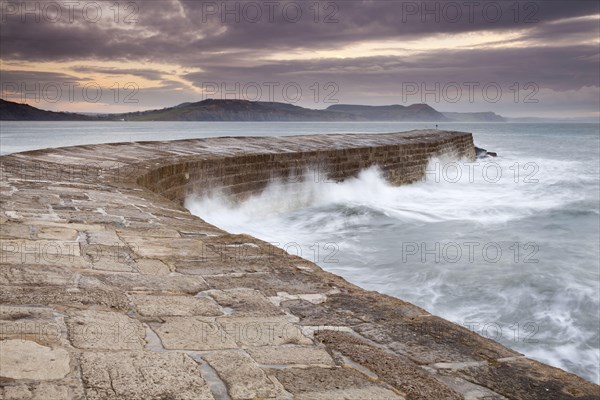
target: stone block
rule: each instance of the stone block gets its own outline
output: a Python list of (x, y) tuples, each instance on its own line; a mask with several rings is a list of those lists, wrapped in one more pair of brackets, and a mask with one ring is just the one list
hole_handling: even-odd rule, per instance
[(232, 315), (237, 316), (270, 316), (283, 315), (283, 311), (275, 305), (260, 292), (252, 289), (230, 289), (228, 290), (213, 290), (208, 292), (212, 298), (216, 300), (219, 305), (232, 309)]
[[(4, 397), (0, 397), (4, 400), (63, 400), (76, 398), (70, 387), (50, 382), (43, 381), (38, 384), (32, 384), (28, 385), (24, 384), (20, 384), (9, 386), (4, 386)], [(0, 386), (0, 395), (2, 392)]]
[(9, 339), (0, 341), (0, 377), (12, 379), (49, 380), (61, 379), (68, 375), (70, 371), (70, 358), (69, 354), (65, 349), (58, 347), (53, 348), (41, 345), (35, 342), (27, 340), (21, 340)]
[(68, 240), (39, 240), (17, 239), (2, 239), (0, 243), (1, 257), (6, 257), (10, 254), (16, 254), (21, 255), (22, 263), (31, 262), (40, 258), (48, 260), (52, 260), (62, 256), (77, 257), (81, 256), (79, 242)]
[(70, 284), (74, 281), (74, 272), (69, 268), (62, 266), (41, 266), (33, 264), (18, 265), (3, 265), (0, 269), (0, 285), (31, 286), (66, 286)]
[(327, 280), (305, 272), (299, 271), (296, 268), (287, 266), (269, 273), (256, 273), (231, 276), (206, 276), (205, 279), (210, 286), (217, 289), (248, 288), (259, 290), (267, 296), (275, 296), (279, 292), (287, 292), (291, 294), (325, 293), (333, 288)]
[(233, 339), (238, 345), (243, 347), (276, 346), (286, 344), (302, 344), (309, 345), (313, 342), (302, 334), (301, 330), (286, 317), (246, 317), (224, 316), (215, 318), (220, 328), (220, 329)]
[(566, 373), (560, 369), (548, 366), (538, 362), (524, 358), (509, 358), (474, 366), (467, 366), (463, 368), (438, 369), (437, 373), (451, 377), (458, 377), (470, 382), (487, 388), (498, 394), (510, 399), (523, 400), (556, 400), (579, 399), (600, 399), (598, 386), (575, 375)]
[(282, 390), (281, 386), (267, 376), (263, 370), (256, 364), (252, 358), (242, 351), (215, 351), (202, 356), (217, 372), (227, 385), (229, 395), (235, 400), (256, 399), (268, 399), (277, 398), (282, 395)]
[(169, 266), (159, 260), (153, 259), (138, 259), (135, 261), (137, 269), (140, 273), (150, 275), (159, 275), (161, 276), (168, 275), (170, 272)]
[(189, 296), (148, 295), (139, 294), (130, 295), (134, 303), (139, 314), (147, 317), (168, 316), (217, 316), (223, 314), (219, 306), (211, 298), (200, 298), (189, 295)]
[(165, 348), (175, 350), (207, 350), (230, 349), (237, 348), (238, 346), (233, 337), (226, 333), (219, 324), (217, 324), (214, 318), (200, 317), (173, 317), (164, 319), (167, 321), (155, 330)]
[(72, 227), (56, 226), (33, 225), (31, 230), (33, 235), (36, 239), (58, 240), (61, 241), (72, 242), (77, 240), (79, 233), (77, 230)]
[(83, 276), (78, 286), (56, 287), (58, 286), (30, 286), (0, 285), (0, 303), (7, 304), (34, 305), (57, 305), (98, 306), (118, 310), (126, 310), (128, 307), (127, 297), (120, 291), (112, 287), (99, 285), (94, 283), (87, 282)]
[(80, 349), (124, 350), (138, 350), (143, 348), (145, 344), (145, 327), (138, 321), (120, 313), (91, 310), (80, 311), (72, 312), (66, 321), (68, 329), (69, 338), (73, 346)]
[(372, 381), (365, 375), (353, 369), (340, 367), (326, 368), (315, 367), (313, 368), (292, 368), (280, 370), (273, 370), (274, 375), (288, 392), (292, 393), (295, 399), (312, 400), (316, 399), (324, 400), (400, 400), (404, 397)]
[(463, 399), (461, 395), (440, 382), (406, 357), (400, 356), (376, 346), (357, 336), (349, 333), (326, 330), (322, 330), (315, 333), (315, 338), (326, 345), (330, 351), (340, 353), (373, 373), (411, 400), (425, 400), (434, 399), (457, 400)]
[(154, 292), (163, 292), (180, 293), (195, 294), (201, 291), (208, 289), (207, 283), (200, 277), (193, 277), (178, 275), (166, 275), (164, 276), (141, 274), (118, 273), (120, 274), (100, 275), (96, 277), (109, 285), (121, 288), (123, 290), (131, 292), (135, 291)]
[(197, 363), (188, 356), (180, 353), (154, 353), (139, 351), (140, 352), (90, 353), (83, 353), (80, 358), (83, 383), (86, 389), (87, 400), (164, 400), (168, 399), (187, 400), (204, 400), (214, 399), (200, 373)]
[(280, 345), (282, 346), (265, 346), (261, 347), (247, 348), (246, 351), (257, 363), (268, 365), (308, 365), (335, 366), (334, 362), (330, 355), (324, 349), (313, 346)]

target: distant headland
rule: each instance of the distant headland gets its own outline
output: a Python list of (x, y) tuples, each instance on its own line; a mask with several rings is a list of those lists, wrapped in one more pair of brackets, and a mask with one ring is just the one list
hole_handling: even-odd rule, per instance
[(324, 109), (311, 109), (285, 103), (273, 102), (255, 102), (243, 100), (209, 99), (197, 102), (183, 103), (173, 107), (131, 113), (87, 115), (67, 112), (55, 112), (43, 110), (32, 106), (0, 99), (0, 120), (9, 121), (276, 121), (280, 122), (293, 121), (387, 121), (410, 122), (506, 122), (507, 119), (492, 112), (464, 113), (451, 112), (447, 113), (438, 111), (426, 104), (375, 106), (336, 104)]

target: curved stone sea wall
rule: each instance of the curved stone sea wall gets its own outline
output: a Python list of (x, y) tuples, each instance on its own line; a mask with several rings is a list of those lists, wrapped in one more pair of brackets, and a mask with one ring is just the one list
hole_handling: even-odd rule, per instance
[(138, 180), (139, 184), (170, 199), (180, 201), (191, 195), (202, 195), (216, 190), (237, 197), (244, 197), (261, 191), (270, 183), (279, 179), (291, 183), (301, 181), (306, 173), (310, 171), (310, 180), (318, 173), (318, 179), (338, 181), (357, 175), (360, 170), (377, 165), (391, 183), (400, 185), (413, 182), (423, 178), (428, 161), (435, 156), (474, 159), (475, 154), (472, 136), (466, 133), (438, 131), (415, 131), (399, 134), (361, 135), (320, 135), (297, 137), (279, 137), (227, 138), (209, 139), (210, 149), (189, 158), (183, 157), (165, 165), (161, 165), (143, 174)]
[(313, 171), (339, 181), (377, 164), (392, 183), (401, 184), (420, 180), (430, 157), (474, 158), (472, 134), (440, 131), (415, 131), (406, 133), (280, 137), (224, 138), (92, 145), (27, 152), (0, 157), (0, 399), (361, 399), (597, 399), (599, 387), (565, 371), (544, 365), (399, 299), (362, 289), (304, 259), (289, 254), (249, 235), (232, 235), (192, 215), (182, 205), (188, 196), (218, 191), (240, 198), (261, 191), (274, 179), (289, 179)]

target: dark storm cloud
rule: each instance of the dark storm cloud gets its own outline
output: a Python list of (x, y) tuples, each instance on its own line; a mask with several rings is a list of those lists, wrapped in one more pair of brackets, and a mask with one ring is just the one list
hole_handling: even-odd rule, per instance
[[(599, 86), (598, 70), (600, 63), (597, 41), (600, 34), (598, 20), (586, 18), (600, 13), (599, 1), (457, 1), (321, 1), (316, 8), (313, 1), (278, 1), (271, 15), (267, 1), (241, 2), (182, 1), (170, 0), (137, 2), (133, 8), (130, 2), (102, 2), (102, 17), (97, 22), (81, 16), (85, 5), (99, 2), (80, 0), (72, 20), (51, 21), (42, 15), (39, 21), (28, 15), (6, 8), (6, 4), (16, 4), (31, 9), (42, 2), (2, 2), (1, 44), (0, 53), (4, 69), (19, 62), (76, 62), (81, 65), (69, 68), (74, 73), (96, 75), (131, 75), (156, 82), (156, 87), (142, 89), (144, 104), (155, 106), (193, 100), (198, 91), (168, 76), (180, 67), (200, 70), (184, 76), (197, 89), (207, 82), (247, 83), (254, 82), (298, 82), (306, 89), (313, 83), (336, 82), (341, 100), (366, 97), (395, 99), (404, 83), (493, 82), (509, 87), (513, 83), (533, 82), (541, 88), (563, 91)], [(352, 54), (347, 58), (307, 58), (313, 50), (335, 51), (363, 41), (381, 42), (380, 52), (387, 46), (399, 52), (408, 41), (430, 37), (448, 38), (461, 33), (495, 33), (498, 38), (495, 43), (463, 49), (460, 43), (449, 49), (424, 49), (409, 56), (375, 56), (368, 54)], [(37, 73), (21, 74), (14, 67), (2, 72), (2, 78), (30, 82), (75, 80), (66, 74), (53, 76)], [(281, 61), (274, 56), (297, 55), (304, 55), (303, 60)], [(301, 16), (294, 21), (296, 7), (301, 9)], [(128, 62), (127, 68), (113, 65), (118, 62)], [(148, 65), (153, 62), (165, 64), (166, 68)], [(262, 16), (254, 13), (257, 4)], [(129, 67), (132, 62), (140, 67)]]
[[(139, 5), (137, 10), (124, 10), (125, 2), (120, 2), (120, 14), (116, 18), (112, 9), (104, 8), (103, 18), (97, 23), (83, 17), (82, 11), (74, 11), (74, 21), (52, 22), (42, 14), (38, 23), (32, 15), (26, 15), (26, 23), (22, 21), (22, 13), (4, 8), (1, 31), (3, 39), (2, 57), (6, 59), (43, 60), (59, 60), (85, 58), (110, 59), (148, 59), (160, 61), (168, 60), (188, 65), (200, 62), (205, 52), (239, 49), (269, 50), (334, 48), (360, 40), (407, 40), (421, 37), (426, 34), (475, 32), (485, 30), (501, 31), (533, 28), (543, 24), (547, 33), (562, 32), (565, 27), (549, 23), (560, 19), (597, 14), (599, 6), (596, 1), (549, 1), (512, 3), (488, 1), (474, 2), (340, 1), (320, 2), (318, 17), (313, 2), (281, 1), (271, 15), (265, 1), (249, 2), (147, 1), (135, 3)], [(446, 9), (449, 4), (457, 4), (463, 16), (457, 19)], [(249, 3), (258, 5), (262, 15), (254, 23), (255, 14), (245, 8)], [(288, 4), (300, 5), (302, 16), (295, 22), (293, 10)], [(134, 11), (135, 23), (127, 23), (126, 16)], [(497, 8), (503, 15), (498, 19), (496, 13)], [(434, 10), (434, 14), (426, 14), (426, 10)], [(80, 9), (88, 2), (82, 1)]]
[[(43, 2), (32, 1), (28, 2), (14, 2), (22, 6), (18, 11), (7, 14), (3, 3), (4, 12), (0, 29), (3, 38), (2, 58), (32, 61), (59, 61), (92, 58), (104, 60), (113, 59), (143, 58), (150, 59), (158, 58), (167, 59), (183, 49), (178, 48), (178, 43), (188, 43), (186, 26), (181, 23), (185, 18), (177, 17), (177, 3), (170, 1), (161, 1), (137, 2), (143, 10), (144, 16), (140, 16), (141, 10), (135, 11), (137, 22), (126, 20), (125, 5), (129, 3), (115, 2), (120, 5), (120, 12), (117, 16), (114, 10), (107, 8), (112, 2), (104, 3), (101, 12), (102, 18), (97, 21), (84, 15), (82, 8), (85, 4), (100, 4), (95, 1), (86, 1), (76, 2), (81, 6), (72, 11), (73, 16), (71, 21), (65, 5), (61, 20), (55, 21), (44, 17), (43, 8), (40, 8), (39, 22), (35, 20), (36, 15), (24, 14), (22, 10), (26, 8), (31, 9)], [(63, 4), (67, 3), (59, 1), (52, 3)]]
[(58, 82), (73, 81), (78, 79), (71, 75), (62, 73), (29, 71), (25, 71), (14, 69), (7, 69), (4, 66), (0, 74), (0, 81), (5, 82), (22, 82), (35, 81), (41, 83)]
[(508, 87), (515, 82), (535, 82), (540, 86), (556, 90), (575, 89), (598, 84), (598, 49), (595, 45), (554, 48), (550, 47), (467, 50), (450, 50), (412, 55), (408, 57), (385, 56), (344, 59), (306, 60), (267, 63), (257, 66), (247, 66), (223, 65), (207, 68), (202, 72), (188, 74), (184, 77), (199, 87), (205, 82), (239, 82), (243, 83), (267, 81), (292, 82), (328, 81), (339, 82), (340, 86), (360, 84), (369, 85), (392, 85), (404, 82), (432, 83), (439, 82), (443, 84), (454, 82), (497, 82)]
[[(359, 40), (412, 39), (435, 33), (459, 33), (492, 30), (498, 31), (520, 29), (561, 19), (596, 14), (599, 8), (598, 3), (593, 1), (545, 1), (520, 3), (505, 1), (464, 1), (460, 2), (444, 1), (417, 2), (407, 1), (351, 1), (319, 2), (321, 10), (316, 24), (313, 2), (280, 2), (280, 12), (274, 12), (274, 22), (270, 22), (265, 15), (256, 23), (251, 23), (248, 18), (243, 18), (244, 12), (240, 8), (240, 24), (222, 10), (235, 7), (223, 5), (230, 2), (214, 2), (222, 7), (217, 15), (209, 14), (205, 3), (183, 1), (183, 5), (190, 20), (201, 26), (203, 21), (212, 22), (224, 18), (228, 33), (210, 38), (209, 46), (230, 48), (243, 47), (310, 48), (345, 44)], [(295, 23), (283, 12), (286, 3), (302, 4), (302, 17)], [(455, 5), (461, 16), (445, 11), (449, 5)], [(335, 4), (334, 8), (326, 8), (329, 3)], [(499, 10), (500, 16), (489, 10)], [(327, 14), (331, 14), (331, 20), (327, 21)], [(426, 10), (433, 11), (430, 15)]]
[(72, 85), (79, 80), (72, 75), (60, 73), (48, 72), (26, 71), (7, 69), (3, 68), (0, 74), (0, 97), (21, 102), (25, 99), (24, 93), (28, 94), (28, 99), (40, 101), (44, 98), (55, 99), (59, 98), (56, 93), (63, 90), (68, 91), (69, 85)]

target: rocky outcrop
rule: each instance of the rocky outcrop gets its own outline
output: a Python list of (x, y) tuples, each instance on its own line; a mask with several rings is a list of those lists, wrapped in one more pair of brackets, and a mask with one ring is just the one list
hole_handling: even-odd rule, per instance
[(477, 157), (478, 158), (497, 157), (498, 156), (496, 152), (487, 151), (486, 149), (475, 147), (476, 158)]

